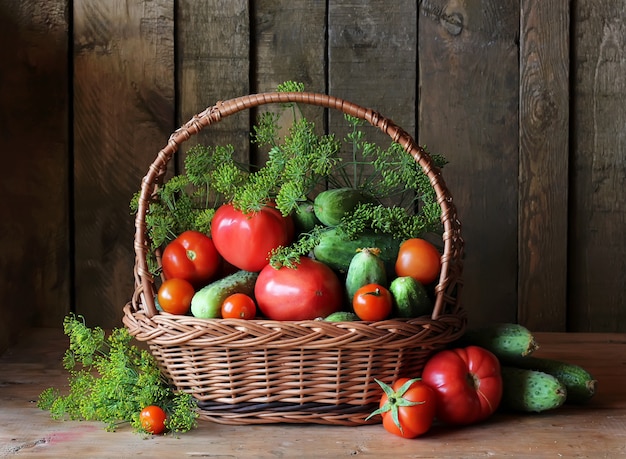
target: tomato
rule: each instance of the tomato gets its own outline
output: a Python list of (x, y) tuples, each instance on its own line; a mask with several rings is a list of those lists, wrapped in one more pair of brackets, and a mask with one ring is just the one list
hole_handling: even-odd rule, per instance
[(306, 257), (301, 257), (300, 262), (295, 268), (283, 267), (276, 269), (269, 264), (260, 272), (255, 285), (255, 297), (259, 308), (266, 317), (273, 320), (284, 320), (289, 321), (310, 320), (320, 317), (324, 317), (341, 309), (343, 297), (343, 285), (332, 269), (319, 261)]
[(260, 211), (246, 214), (234, 208), (233, 204), (224, 204), (217, 209), (211, 224), (211, 234), (216, 247), (220, 254), (231, 264), (240, 269), (253, 272), (260, 272), (268, 263), (268, 257), (271, 251), (280, 246), (288, 246), (293, 240), (293, 223), (290, 217), (285, 217), (276, 209), (270, 206), (263, 207)]
[(162, 433), (165, 429), (165, 425), (166, 415), (164, 411), (159, 407), (155, 405), (151, 405), (144, 408), (140, 413), (140, 422), (142, 427), (146, 432), (154, 434), (158, 434)]
[(378, 321), (383, 320), (388, 317), (392, 310), (393, 300), (391, 293), (382, 285), (371, 283), (360, 287), (355, 293), (353, 300), (353, 307), (354, 311), (361, 320), (368, 321)]
[(426, 240), (418, 238), (413, 238), (405, 241), (400, 245), (398, 254), (395, 265), (395, 271), (398, 277), (410, 276), (425, 285), (431, 283), (436, 280), (439, 275), (441, 267), (441, 255), (435, 246)]
[(440, 351), (427, 361), (423, 370), (422, 377), (423, 381), (434, 389), (437, 395), (437, 417), (443, 422), (451, 424), (470, 424), (481, 421), (489, 417), (498, 408), (502, 395), (502, 381), (499, 362), (493, 353), (481, 347), (475, 346), (469, 346), (465, 348), (459, 348)]
[(191, 305), (191, 301), (195, 293), (194, 287), (186, 280), (178, 278), (174, 278), (164, 281), (158, 291), (157, 300), (163, 311), (173, 314), (185, 315), (189, 310)]
[(414, 438), (425, 433), (431, 428), (436, 412), (436, 395), (433, 389), (419, 379), (399, 378), (391, 387), (377, 380), (378, 384), (383, 388), (384, 392), (380, 400), (379, 409), (372, 413), (368, 418), (377, 414), (381, 414), (383, 421), (383, 427), (389, 432), (405, 438)]
[(174, 240), (165, 247), (162, 257), (162, 262), (163, 272), (166, 279), (177, 278), (184, 279), (191, 283), (194, 287), (198, 288), (207, 284), (218, 271), (221, 265), (221, 257), (216, 248), (213, 241), (209, 236), (197, 231), (190, 230), (182, 233)]
[(253, 299), (249, 296), (243, 293), (236, 293), (227, 297), (222, 304), (221, 309), (221, 314), (222, 318), (230, 318), (253, 319), (256, 315), (256, 305)]

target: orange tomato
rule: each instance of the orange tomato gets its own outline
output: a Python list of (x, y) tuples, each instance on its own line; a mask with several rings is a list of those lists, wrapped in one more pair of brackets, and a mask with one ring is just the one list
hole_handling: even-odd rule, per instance
[(388, 289), (378, 284), (371, 283), (363, 286), (356, 291), (353, 300), (353, 308), (355, 313), (361, 320), (368, 321), (378, 321), (383, 320), (388, 317), (392, 310), (393, 302), (393, 298)]
[(399, 251), (395, 266), (395, 271), (398, 277), (408, 276), (412, 277), (424, 285), (429, 284), (436, 280), (439, 275), (441, 268), (441, 255), (435, 246), (431, 243), (423, 239), (417, 238), (413, 238), (405, 241), (400, 245)]
[(159, 289), (157, 297), (159, 305), (160, 305), (163, 311), (173, 314), (185, 315), (189, 310), (195, 291), (191, 283), (181, 278), (173, 278), (165, 281), (163, 283)]
[(221, 314), (222, 318), (227, 318), (254, 319), (256, 315), (256, 305), (253, 299), (249, 296), (243, 293), (234, 293), (225, 299), (221, 307)]
[(140, 422), (143, 429), (147, 432), (153, 434), (159, 434), (165, 431), (166, 412), (158, 406), (154, 405), (151, 405), (144, 408), (140, 413)]

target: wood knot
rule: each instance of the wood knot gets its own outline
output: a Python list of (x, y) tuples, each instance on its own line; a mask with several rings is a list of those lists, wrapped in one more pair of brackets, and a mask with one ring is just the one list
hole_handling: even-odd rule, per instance
[(459, 35), (462, 31), (464, 26), (462, 13), (456, 12), (448, 14), (444, 13), (441, 15), (440, 22), (444, 29), (449, 33), (454, 36)]

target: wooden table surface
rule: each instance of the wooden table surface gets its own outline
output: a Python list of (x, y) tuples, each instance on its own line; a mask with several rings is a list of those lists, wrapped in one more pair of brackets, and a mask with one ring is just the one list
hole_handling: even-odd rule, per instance
[(343, 457), (394, 458), (481, 458), (489, 457), (542, 458), (613, 458), (626, 457), (626, 334), (559, 334), (535, 333), (541, 347), (535, 355), (556, 358), (583, 365), (598, 380), (597, 393), (590, 403), (582, 407), (568, 406), (541, 414), (512, 414), (498, 413), (485, 423), (461, 428), (436, 426), (426, 435), (417, 439), (408, 440), (389, 434), (379, 425), (348, 427), (313, 425), (266, 425), (230, 426), (201, 421), (193, 431), (177, 436), (148, 436), (134, 433), (125, 424), (115, 432), (105, 432), (102, 422), (52, 421), (48, 413), (37, 408), (36, 401), (40, 392), (50, 386), (64, 388), (67, 382), (67, 375), (60, 362), (68, 342), (61, 330), (35, 329), (24, 334), (20, 343), (8, 350), (0, 359), (0, 457), (122, 458), (140, 456), (154, 458), (199, 457), (220, 458), (339, 458)]

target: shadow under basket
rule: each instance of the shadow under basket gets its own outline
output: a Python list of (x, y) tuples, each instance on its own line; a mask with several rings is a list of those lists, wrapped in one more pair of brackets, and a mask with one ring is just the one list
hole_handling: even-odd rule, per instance
[[(197, 399), (201, 418), (224, 424), (311, 423), (353, 426), (380, 422), (380, 417), (365, 420), (378, 405), (382, 391), (375, 379), (390, 384), (400, 376), (418, 377), (431, 354), (444, 348), (461, 336), (466, 326), (466, 314), (460, 303), (463, 244), (457, 213), (440, 171), (429, 156), (405, 131), (377, 112), (329, 95), (301, 92), (248, 95), (218, 103), (198, 114), (171, 135), (167, 145), (160, 151), (143, 179), (135, 224), (135, 290), (131, 300), (124, 308), (123, 323), (136, 339), (146, 342), (164, 373), (176, 389), (190, 393)], [(157, 311), (154, 300), (157, 288), (147, 266), (148, 246), (145, 219), (148, 206), (165, 174), (168, 163), (182, 143), (205, 128), (232, 114), (262, 105), (294, 102), (333, 109), (364, 120), (385, 133), (415, 159), (430, 180), (442, 210), (443, 239), (442, 268), (435, 290), (433, 315), (407, 319), (395, 319), (376, 322), (274, 321), (270, 320), (202, 319)]]

